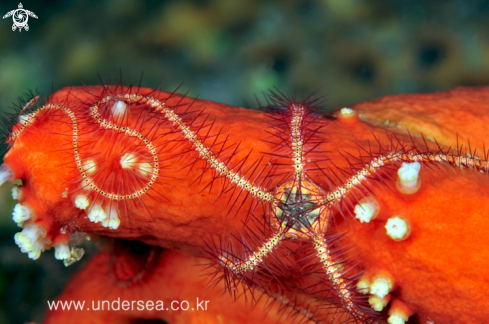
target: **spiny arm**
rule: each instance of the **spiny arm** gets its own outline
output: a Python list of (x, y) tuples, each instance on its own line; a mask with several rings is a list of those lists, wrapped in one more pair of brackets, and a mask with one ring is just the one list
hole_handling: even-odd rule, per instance
[(474, 169), (482, 173), (489, 173), (489, 161), (476, 157), (468, 157), (457, 155), (438, 153), (413, 153), (391, 152), (391, 153), (379, 156), (374, 159), (361, 170), (346, 181), (344, 186), (340, 186), (329, 193), (324, 201), (325, 204), (338, 202), (349, 192), (366, 181), (367, 177), (371, 176), (382, 168), (396, 163), (405, 162), (434, 163), (443, 163), (448, 164), (454, 167), (461, 168), (466, 167)]

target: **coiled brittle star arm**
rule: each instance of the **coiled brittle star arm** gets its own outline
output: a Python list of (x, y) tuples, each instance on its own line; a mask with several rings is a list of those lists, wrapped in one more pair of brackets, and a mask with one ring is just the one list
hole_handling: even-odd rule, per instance
[[(294, 249), (296, 259), (305, 261), (296, 268), (317, 275), (319, 268), (328, 280), (319, 281), (317, 288), (330, 293), (322, 305), (336, 298), (334, 305), (342, 306), (354, 318), (362, 318), (363, 308), (348, 309), (347, 304), (368, 289), (357, 290), (354, 284), (367, 283), (369, 293), (378, 297), (373, 306), (364, 305), (374, 313), (391, 294), (390, 310), (397, 309), (397, 300), (402, 299), (423, 320), (428, 316), (436, 322), (482, 322), (487, 318), (482, 279), (489, 277), (485, 247), (489, 246), (485, 220), (489, 206), (487, 194), (487, 157), (477, 157), (472, 149), (466, 157), (457, 144), (457, 152), (430, 144), (433, 149), (417, 150), (424, 142), (401, 133), (380, 135), (379, 127), (368, 127), (363, 121), (344, 123), (339, 119), (312, 118), (297, 101), (295, 110), (286, 103), (284, 111), (288, 111), (271, 126), (266, 113), (241, 109), (204, 101), (194, 101), (148, 89), (113, 87), (68, 88), (55, 93), (46, 104), (65, 106), (76, 114), (80, 155), (87, 151), (94, 160), (100, 152), (89, 145), (97, 142), (97, 148), (114, 155), (98, 163), (114, 163), (129, 176), (120, 178), (131, 197), (145, 182), (135, 181), (137, 173), (126, 171), (144, 163), (123, 160), (125, 152), (118, 151), (125, 146), (149, 159), (152, 155), (138, 136), (129, 136), (104, 129), (115, 120), (105, 116), (106, 124), (98, 124), (89, 115), (91, 107), (99, 100), (99, 111), (118, 111), (124, 102), (133, 113), (131, 121), (155, 148), (158, 155), (159, 178), (145, 194), (127, 200), (127, 209), (117, 231), (89, 221), (87, 211), (78, 209), (75, 193), (79, 193), (82, 179), (73, 156), (73, 123), (61, 112), (36, 119), (24, 129), (5, 157), (2, 180), (22, 179), (23, 184), (15, 187), (12, 194), (20, 203), (14, 210), (14, 221), (24, 224), (26, 231), (17, 241), (24, 250), (46, 244), (61, 248), (55, 252), (60, 258), (68, 254), (61, 244), (69, 242), (69, 234), (78, 231), (143, 241), (202, 256), (206, 240), (223, 233), (241, 233), (250, 215), (267, 221), (273, 230), (261, 235), (249, 249), (223, 251), (220, 265), (239, 276), (256, 271), (268, 271), (283, 283), (284, 292), (295, 289), (275, 271), (275, 267), (266, 268), (271, 257), (286, 258), (282, 245)], [(394, 186), (395, 173), (403, 163), (421, 165), (422, 190), (406, 198), (401, 192), (382, 189)], [(372, 187), (380, 208), (379, 216), (367, 225), (352, 221), (349, 228), (338, 214), (351, 215), (359, 196), (365, 196)], [(338, 248), (350, 246), (358, 252), (359, 269), (351, 274), (373, 271), (377, 268), (392, 270), (395, 284), (375, 273), (348, 282), (348, 263), (338, 257)], [(415, 234), (405, 238), (394, 231), (403, 241), (396, 241), (385, 235), (389, 211), (410, 220)], [(104, 192), (117, 193), (115, 177), (96, 183)], [(11, 134), (15, 134), (29, 118), (27, 108), (16, 121)], [(344, 173), (336, 180), (322, 176), (320, 170), (327, 172), (336, 167)], [(207, 108), (212, 122), (193, 122), (194, 117)], [(229, 217), (229, 208), (242, 191), (237, 205), (241, 208), (235, 217)], [(463, 305), (464, 312), (441, 310), (439, 305)], [(282, 136), (263, 142), (270, 130), (282, 131)], [(456, 102), (463, 106), (485, 107), (464, 98)], [(351, 234), (337, 245), (332, 238), (347, 231)], [(448, 289), (449, 293), (433, 297), (424, 292)], [(399, 229), (406, 224), (400, 216), (390, 227)], [(422, 104), (429, 98), (449, 96), (445, 93), (423, 95)], [(182, 104), (191, 105), (197, 113), (189, 117)], [(144, 160), (152, 169), (144, 167), (143, 175), (153, 173), (154, 162)], [(314, 238), (323, 238), (320, 252), (314, 247)], [(138, 95), (138, 100), (124, 99), (125, 94)], [(321, 313), (311, 312), (314, 319), (322, 320)], [(154, 108), (149, 106), (151, 98), (159, 101)], [(406, 314), (396, 313), (394, 318), (403, 320)], [(455, 281), (472, 290), (458, 289)], [(473, 90), (469, 99), (480, 98), (473, 94), (483, 90)], [(120, 146), (105, 145), (120, 139)], [(486, 134), (476, 142), (482, 148), (482, 139), (489, 138)], [(263, 160), (263, 152), (268, 152), (272, 158)], [(328, 250), (327, 264), (320, 263)], [(392, 138), (399, 139), (400, 145), (392, 145)], [(420, 267), (426, 271), (413, 276)], [(275, 237), (285, 228), (284, 237)], [(318, 142), (308, 141), (317, 134)], [(152, 111), (147, 119), (143, 110)], [(366, 154), (360, 154), (358, 148), (363, 148)], [(88, 138), (83, 144), (80, 135)], [(100, 103), (109, 96), (107, 104)], [(398, 100), (404, 104), (405, 96)], [(89, 176), (96, 181), (102, 178)]]

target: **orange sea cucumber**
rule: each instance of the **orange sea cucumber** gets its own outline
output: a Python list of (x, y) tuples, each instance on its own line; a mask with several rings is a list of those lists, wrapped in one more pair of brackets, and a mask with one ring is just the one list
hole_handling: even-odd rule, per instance
[[(44, 248), (57, 247), (57, 256), (70, 262), (77, 257), (78, 250), (69, 251), (67, 245), (70, 231), (101, 234), (126, 239), (135, 239), (201, 256), (207, 251), (223, 268), (222, 277), (230, 288), (244, 282), (273, 296), (307, 294), (316, 301), (306, 308), (311, 320), (320, 320), (329, 313), (336, 321), (389, 322), (438, 322), (465, 323), (483, 321), (489, 308), (483, 295), (488, 268), (485, 258), (487, 241), (484, 216), (489, 209), (485, 191), (489, 183), (487, 153), (457, 146), (452, 150), (398, 130), (396, 135), (363, 123), (357, 114), (344, 109), (337, 120), (319, 117), (314, 99), (297, 100), (275, 96), (277, 113), (256, 112), (142, 88), (100, 87), (68, 88), (56, 92), (38, 112), (22, 113), (9, 138), (11, 147), (5, 157), (2, 175), (7, 180), (22, 178), (24, 185), (14, 191), (20, 203), (13, 217), (25, 230), (15, 238), (20, 247), (35, 259)], [(415, 180), (421, 185), (413, 192), (398, 191), (396, 184), (402, 163), (419, 165), (405, 177), (399, 174), (402, 187)], [(376, 204), (362, 205), (363, 198), (374, 199)], [(466, 104), (476, 111), (478, 102)], [(439, 94), (424, 97), (434, 99)], [(338, 313), (338, 306), (346, 311)]]
[[(205, 260), (156, 247), (149, 247), (137, 242), (122, 242), (118, 241), (113, 247), (95, 256), (85, 268), (77, 274), (57, 299), (58, 309), (49, 310), (44, 324), (71, 323), (113, 324), (120, 323), (199, 323), (206, 324), (223, 323), (297, 323), (301, 315), (290, 309), (284, 309), (284, 304), (256, 294), (254, 302), (241, 298), (236, 301), (228, 295), (221, 293), (222, 286), (211, 289), (206, 285), (207, 279), (203, 277), (199, 265)], [(83, 309), (62, 309), (61, 302), (83, 303)]]

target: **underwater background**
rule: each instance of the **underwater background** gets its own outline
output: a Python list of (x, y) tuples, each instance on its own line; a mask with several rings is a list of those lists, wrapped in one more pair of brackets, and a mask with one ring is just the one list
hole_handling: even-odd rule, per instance
[[(172, 91), (180, 85), (179, 92), (215, 101), (254, 108), (258, 106), (254, 96), (262, 98), (267, 89), (276, 87), (285, 94), (318, 92), (327, 96), (328, 108), (332, 110), (359, 102), (391, 94), (442, 91), (458, 86), (489, 85), (489, 1), (439, 0), (301, 0), (295, 1), (221, 0), (178, 0), (156, 1), (122, 0), (94, 1), (22, 1), (24, 8), (35, 13), (39, 19), (28, 17), (29, 31), (12, 31), (12, 17), (0, 20), (0, 114), (5, 114), (21, 94), (31, 90), (47, 95), (65, 86), (91, 85), (109, 81), (118, 83), (121, 72), (124, 84), (139, 84), (143, 71), (142, 85), (155, 88), (165, 79), (161, 90)], [(37, 262), (31, 260), (15, 246), (13, 235), (20, 230), (10, 218), (15, 202), (10, 195), (10, 184), (0, 187), (0, 323), (41, 322), (47, 307), (47, 300), (54, 299), (71, 276), (84, 262), (65, 268), (61, 262), (54, 259), (52, 251), (45, 252)], [(0, 17), (19, 6), (18, 1), (1, 1)], [(90, 255), (96, 248), (89, 243), (84, 245)]]

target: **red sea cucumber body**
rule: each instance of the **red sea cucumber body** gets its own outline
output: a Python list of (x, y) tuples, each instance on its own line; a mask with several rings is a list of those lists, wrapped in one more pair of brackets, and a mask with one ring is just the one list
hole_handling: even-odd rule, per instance
[[(178, 133), (173, 137), (171, 124), (158, 122), (158, 131), (154, 136), (153, 144), (159, 152), (160, 164), (159, 177), (151, 191), (140, 199), (147, 210), (134, 201), (127, 202), (128, 214), (121, 217), (121, 224), (117, 231), (109, 230), (91, 222), (86, 216), (86, 212), (76, 208), (73, 202), (83, 185), (74, 163), (73, 149), (71, 141), (72, 131), (69, 118), (61, 113), (56, 114), (28, 125), (5, 156), (4, 162), (14, 170), (15, 178), (24, 180), (20, 202), (29, 204), (36, 215), (36, 222), (46, 222), (53, 241), (67, 239), (67, 235), (59, 234), (60, 228), (73, 226), (86, 233), (95, 233), (130, 239), (136, 239), (202, 256), (202, 237), (210, 232), (219, 233), (239, 226), (233, 217), (226, 218), (227, 205), (214, 204), (216, 197), (209, 194), (199, 183), (206, 183), (206, 178), (195, 181), (202, 174), (201, 165), (182, 167), (195, 161), (184, 154), (188, 149)], [(204, 108), (214, 121), (214, 129), (222, 128), (244, 147), (254, 149), (249, 158), (252, 162), (268, 147), (258, 139), (265, 137), (265, 114), (221, 104), (178, 96), (143, 88), (138, 91), (143, 95), (150, 94), (156, 98), (171, 98), (166, 104), (179, 105), (183, 111), (192, 102), (192, 110), (199, 112)], [(102, 163), (109, 160), (117, 164), (124, 154), (129, 153), (140, 147), (139, 143), (129, 141), (120, 135), (114, 149), (114, 134), (100, 129), (95, 131), (90, 129), (84, 133), (86, 144), (81, 144), (79, 150), (98, 159)], [(48, 102), (63, 103), (78, 115), (87, 115), (96, 98), (103, 96), (104, 87), (68, 88), (53, 94)], [(157, 121), (148, 117), (144, 128), (151, 129)], [(106, 168), (96, 180), (108, 178), (110, 171)], [(240, 139), (237, 135), (247, 131), (253, 135)], [(133, 124), (141, 117), (138, 113), (131, 116)], [(97, 126), (94, 121), (87, 118), (84, 122)], [(238, 152), (238, 159), (249, 152)], [(63, 197), (64, 188), (68, 188), (68, 196)], [(79, 120), (79, 128), (83, 130), (83, 121)], [(118, 88), (119, 93), (128, 90)], [(195, 229), (188, 232), (188, 227)], [(179, 161), (177, 166), (171, 165)]]
[(131, 251), (131, 242), (116, 251), (107, 251), (100, 253), (78, 274), (57, 299), (60, 302), (84, 302), (84, 309), (68, 311), (60, 308), (49, 312), (43, 324), (70, 323), (79, 323), (108, 324), (149, 322), (186, 323), (200, 323), (204, 324), (221, 323), (293, 323), (297, 321), (295, 316), (290, 317), (287, 311), (280, 312), (281, 305), (275, 304), (268, 308), (268, 313), (263, 310), (268, 303), (267, 297), (262, 297), (255, 307), (249, 302), (242, 298), (236, 301), (225, 293), (223, 296), (218, 286), (211, 290), (206, 284), (206, 279), (202, 276), (199, 265), (203, 260), (195, 257), (157, 248), (146, 248), (143, 256), (149, 260), (141, 260), (141, 248)]
[(357, 111), (364, 122), (379, 126), (395, 132), (402, 132), (406, 130), (417, 135), (421, 133), (427, 138), (436, 140), (443, 145), (455, 147), (468, 141), (474, 146), (481, 147), (485, 142), (487, 146), (487, 125), (489, 121), (489, 87), (458, 87), (452, 90), (434, 93), (392, 95), (354, 105), (353, 108)]
[[(182, 97), (148, 89), (112, 87), (65, 88), (51, 96), (48, 103), (60, 105), (56, 113), (31, 120), (14, 141), (3, 162), (24, 182), (19, 201), (32, 209), (34, 216), (27, 222), (35, 222), (47, 231), (46, 238), (52, 246), (70, 239), (64, 230), (99, 234), (124, 239), (136, 240), (201, 256), (210, 248), (205, 242), (249, 230), (257, 231), (258, 226), (250, 220), (250, 214), (278, 213), (276, 207), (267, 207), (267, 200), (245, 193), (241, 195), (209, 166), (212, 161), (192, 139), (195, 133), (214, 155), (230, 166), (227, 170), (237, 170), (260, 192), (281, 198), (288, 189), (280, 189), (283, 152), (269, 135), (277, 123), (270, 125), (271, 114)], [(344, 266), (354, 262), (350, 275), (362, 276), (370, 288), (358, 290), (383, 298), (382, 289), (410, 312), (410, 322), (461, 323), (483, 322), (487, 317), (488, 301), (484, 298), (489, 266), (486, 258), (488, 243), (486, 214), (489, 210), (487, 166), (487, 157), (480, 147), (477, 151), (451, 150), (401, 132), (396, 135), (365, 123), (359, 119), (349, 123), (320, 118), (313, 121), (319, 125), (314, 135), (321, 139), (304, 154), (308, 177), (304, 195), (312, 195), (317, 185), (324, 193), (331, 192), (333, 201), (335, 192), (366, 166), (386, 162), (375, 158), (397, 152), (411, 164), (419, 158), (422, 165), (419, 173), (420, 189), (409, 195), (396, 190), (397, 171), (403, 161), (377, 167), (379, 171), (366, 177), (343, 195), (343, 200), (331, 209), (324, 229), (330, 238), (348, 232), (339, 239), (330, 239), (338, 256), (345, 246), (343, 261), (325, 267), (330, 271), (334, 268), (346, 279)], [(269, 290), (261, 277), (256, 283), (261, 289), (289, 296), (308, 294), (322, 307), (330, 299), (317, 292), (328, 290), (334, 295), (343, 289), (339, 283), (327, 284), (320, 280), (311, 291), (311, 282), (318, 282), (319, 262), (326, 255), (320, 244), (312, 252), (301, 233), (296, 233), (293, 241), (285, 240), (271, 271), (282, 287)], [(68, 107), (75, 117), (79, 135), (79, 159), (96, 160), (97, 170), (92, 178), (100, 190), (126, 196), (143, 189), (154, 173), (157, 178), (146, 193), (117, 201), (102, 198), (101, 193), (88, 190), (81, 173), (92, 169), (93, 164), (77, 169), (73, 143), (73, 118), (60, 107)], [(81, 191), (89, 198), (89, 209), (98, 202), (108, 215), (116, 208), (121, 223), (114, 229), (88, 220), (86, 211), (75, 207), (74, 201)], [(361, 197), (374, 195), (380, 209), (376, 218), (365, 223), (356, 221), (354, 211)], [(396, 215), (408, 220), (410, 232), (401, 240), (392, 240), (385, 224)], [(108, 123), (129, 125), (139, 133), (127, 138), (107, 127)], [(477, 105), (484, 105), (485, 89), (472, 91), (472, 101), (467, 104), (471, 111), (477, 110)], [(436, 95), (425, 95), (398, 98), (417, 106)], [(163, 118), (164, 109), (150, 98), (158, 99), (183, 119), (178, 121), (170, 114)], [(124, 100), (129, 108), (128, 118), (117, 121), (116, 113)], [(335, 302), (336, 307), (350, 308), (349, 293), (342, 292), (341, 303)], [(314, 309), (308, 317), (315, 320), (323, 320), (324, 312)], [(149, 140), (156, 150), (154, 154), (142, 143)], [(192, 134), (178, 125), (191, 125)], [(227, 253), (224, 243), (216, 254)], [(477, 130), (477, 139), (488, 137)], [(255, 234), (263, 240), (267, 231)], [(154, 172), (155, 165), (157, 155), (158, 172)], [(252, 251), (261, 244), (251, 244)], [(100, 113), (95, 117), (94, 104)], [(153, 171), (147, 173), (147, 162)], [(129, 95), (128, 99), (118, 100), (124, 95)], [(375, 287), (375, 278), (382, 278)], [(131, 94), (140, 96), (133, 100)]]

